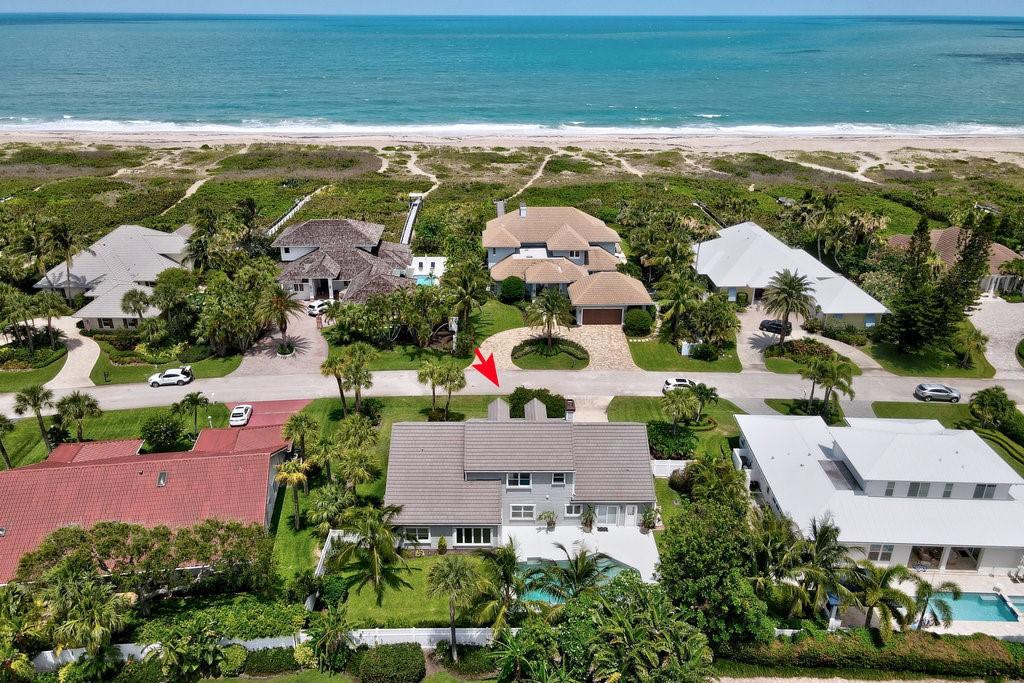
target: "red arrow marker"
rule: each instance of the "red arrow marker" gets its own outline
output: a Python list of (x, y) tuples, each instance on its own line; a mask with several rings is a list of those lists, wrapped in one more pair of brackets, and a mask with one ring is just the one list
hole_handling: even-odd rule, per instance
[(479, 362), (471, 366), (479, 372), (496, 386), (500, 386), (494, 360), (492, 354), (485, 359), (482, 354), (479, 348), (474, 351)]

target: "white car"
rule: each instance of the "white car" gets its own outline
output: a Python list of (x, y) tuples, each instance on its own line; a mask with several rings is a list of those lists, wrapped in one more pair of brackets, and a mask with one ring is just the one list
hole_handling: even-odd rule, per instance
[(190, 366), (184, 366), (177, 368), (172, 368), (152, 375), (148, 378), (148, 382), (151, 387), (157, 387), (171, 385), (181, 386), (193, 381), (194, 377)]
[(673, 378), (665, 380), (663, 385), (662, 392), (665, 393), (676, 389), (689, 388), (696, 386), (695, 382), (689, 379), (683, 378)]
[(232, 427), (241, 427), (246, 425), (249, 421), (252, 415), (253, 407), (247, 404), (242, 404), (234, 407), (229, 416), (229, 425)]
[(309, 302), (306, 309), (309, 316), (314, 317), (323, 313), (324, 313), (331, 303), (330, 301), (322, 300), (315, 300)]

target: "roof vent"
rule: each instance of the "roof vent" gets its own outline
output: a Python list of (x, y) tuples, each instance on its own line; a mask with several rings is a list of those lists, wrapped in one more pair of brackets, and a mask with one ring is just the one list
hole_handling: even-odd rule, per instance
[(519, 217), (524, 219), (527, 215), (527, 205), (525, 202), (521, 202), (519, 208)]
[(158, 474), (157, 483), (157, 487), (164, 487), (166, 484), (168, 475), (166, 471), (162, 471)]
[(545, 404), (535, 397), (525, 405), (524, 410), (525, 419), (529, 421), (542, 421), (547, 420), (547, 413)]
[(506, 213), (506, 200), (502, 199), (494, 201), (496, 209), (496, 213), (497, 217), (503, 217)]
[(505, 401), (499, 398), (491, 402), (488, 406), (488, 421), (506, 421), (510, 419), (510, 407)]
[(6, 528), (4, 527), (0, 527), (0, 538), (2, 538), (6, 536)]

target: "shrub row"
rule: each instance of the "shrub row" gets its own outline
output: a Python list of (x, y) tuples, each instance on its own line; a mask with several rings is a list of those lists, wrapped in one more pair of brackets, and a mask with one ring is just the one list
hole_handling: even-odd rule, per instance
[(830, 347), (815, 339), (788, 339), (783, 345), (774, 344), (768, 347), (764, 353), (766, 357), (786, 357), (798, 362), (813, 357), (829, 358), (834, 352)]
[(495, 672), (495, 661), (493, 655), (493, 651), (490, 647), (460, 644), (458, 647), (459, 661), (453, 661), (450, 642), (445, 640), (438, 642), (434, 652), (434, 659), (451, 671), (466, 676), (479, 676)]
[(47, 366), (65, 356), (68, 348), (62, 345), (56, 349), (52, 349), (48, 346), (38, 347), (32, 351), (25, 347), (5, 346), (0, 348), (0, 369), (9, 370), (18, 370), (39, 369)]
[(362, 683), (418, 683), (426, 676), (426, 664), (424, 655), (420, 645), (413, 643), (381, 645), (358, 650), (354, 656), (352, 668)]
[(554, 394), (546, 389), (531, 389), (524, 387), (518, 387), (507, 398), (510, 408), (511, 418), (524, 418), (524, 407), (530, 400), (537, 398), (545, 405), (548, 417), (558, 419), (565, 417), (565, 396), (558, 394)]
[(213, 629), (228, 638), (243, 640), (278, 636), (298, 632), (305, 624), (306, 613), (302, 604), (293, 604), (263, 601), (246, 596), (230, 602), (192, 609), (175, 611), (165, 614), (157, 613), (138, 627), (133, 636), (135, 642), (152, 643), (161, 641), (170, 636), (177, 625), (194, 621), (211, 624)]

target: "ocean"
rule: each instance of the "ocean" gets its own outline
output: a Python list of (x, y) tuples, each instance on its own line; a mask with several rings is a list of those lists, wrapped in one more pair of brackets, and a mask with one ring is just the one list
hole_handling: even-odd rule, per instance
[(160, 131), (171, 130), (321, 133), (400, 132), (542, 134), (546, 132), (832, 134), (959, 134), (1024, 133), (1024, 20), (983, 18), (405, 17), (341, 17), (126, 15), (0, 15), (0, 129), (91, 131)]

